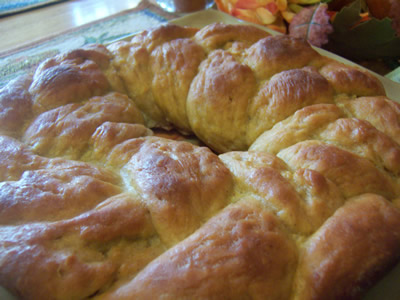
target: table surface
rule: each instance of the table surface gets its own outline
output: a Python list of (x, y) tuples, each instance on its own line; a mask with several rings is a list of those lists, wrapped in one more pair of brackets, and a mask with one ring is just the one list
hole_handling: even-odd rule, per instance
[(87, 24), (135, 7), (142, 1), (140, 0), (69, 0), (32, 10), (13, 15), (0, 18), (0, 35), (2, 38), (0, 45), (0, 53), (6, 51), (20, 47), (25, 45), (66, 31), (73, 28)]

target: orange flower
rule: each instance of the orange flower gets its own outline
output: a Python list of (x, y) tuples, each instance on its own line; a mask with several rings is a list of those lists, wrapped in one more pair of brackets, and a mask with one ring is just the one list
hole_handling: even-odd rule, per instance
[(296, 13), (290, 8), (290, 4), (294, 3), (298, 4), (305, 1), (308, 3), (311, 2), (321, 2), (318, 0), (216, 0), (216, 2), (218, 9), (234, 16), (240, 19), (250, 22), (262, 25), (265, 25), (275, 30), (285, 33), (287, 29), (286, 26), (285, 21), (289, 23)]

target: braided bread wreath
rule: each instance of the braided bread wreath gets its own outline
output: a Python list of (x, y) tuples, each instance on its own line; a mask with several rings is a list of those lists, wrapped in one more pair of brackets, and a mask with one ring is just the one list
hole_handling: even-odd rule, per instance
[[(130, 41), (119, 41), (108, 46), (94, 45), (72, 51), (44, 61), (33, 74), (18, 78), (1, 90), (0, 110), (0, 284), (20, 299), (353, 299), (360, 296), (398, 261), (400, 254), (400, 183), (400, 105), (387, 98), (381, 82), (371, 74), (320, 55), (306, 43), (286, 36), (272, 36), (256, 27), (215, 23), (202, 29), (166, 25), (138, 34)], [(168, 133), (172, 128), (181, 134)]]

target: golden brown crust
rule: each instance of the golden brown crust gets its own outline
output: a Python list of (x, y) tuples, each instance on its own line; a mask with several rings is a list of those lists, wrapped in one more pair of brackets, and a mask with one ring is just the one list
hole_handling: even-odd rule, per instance
[(106, 121), (102, 125), (98, 126), (94, 132), (91, 136), (89, 141), (90, 149), (83, 158), (85, 160), (103, 161), (108, 155), (111, 149), (120, 144), (128, 140), (141, 137), (148, 136), (152, 136), (153, 132), (149, 129), (143, 125), (139, 124), (122, 123), (112, 122)]
[(240, 199), (248, 195), (255, 197), (261, 201), (265, 207), (279, 215), (282, 222), (293, 232), (304, 234), (308, 234), (315, 231), (338, 208), (342, 205), (345, 201), (337, 187), (321, 174), (316, 171), (309, 169), (299, 169), (295, 172), (291, 172), (287, 165), (280, 159), (272, 155), (262, 152), (248, 151), (250, 152), (230, 152), (219, 156), (224, 163), (225, 163), (234, 176), (235, 182), (235, 196)]
[(330, 83), (334, 88), (337, 93), (343, 93), (351, 95), (360, 96), (370, 96), (385, 95), (385, 91), (382, 83), (375, 77), (369, 73), (337, 62), (333, 62), (326, 65), (321, 69), (321, 73)]
[(35, 170), (43, 167), (47, 163), (47, 159), (36, 155), (24, 144), (17, 140), (6, 136), (0, 136), (0, 177), (1, 181), (13, 180), (17, 180), (21, 177), (22, 173), (28, 170)]
[(360, 69), (343, 65), (320, 55), (306, 43), (286, 36), (273, 36), (253, 26), (213, 24), (202, 29), (166, 25), (140, 33), (130, 41), (119, 41), (108, 46), (94, 45), (61, 54), (42, 63), (34, 73), (12, 82), (0, 91), (0, 284), (22, 299), (319, 299), (356, 298), (389, 267), (400, 259), (400, 188), (400, 105), (385, 97), (381, 83), (372, 75)]
[(378, 130), (367, 121), (353, 118), (346, 118), (344, 119), (339, 119), (329, 125), (324, 131), (320, 133), (320, 139), (339, 146), (373, 162), (377, 167), (391, 172), (395, 174), (399, 174), (400, 160), (400, 149), (399, 145), (386, 135)]
[(296, 68), (301, 68), (304, 66), (317, 63), (317, 61), (322, 59), (305, 41), (298, 39), (294, 39), (285, 35), (281, 35), (277, 36), (271, 36), (259, 41), (250, 47), (246, 52), (245, 61), (254, 71), (258, 79), (267, 79), (277, 73)]
[[(159, 254), (160, 248), (157, 244), (144, 246), (138, 242), (135, 246), (128, 247), (123, 239), (137, 239), (143, 237), (151, 237), (155, 232), (152, 226), (149, 212), (141, 202), (127, 194), (122, 194), (105, 201), (94, 209), (74, 218), (52, 223), (36, 223), (28, 225), (1, 227), (0, 231), (2, 252), (0, 256), (1, 268), (0, 274), (6, 281), (15, 293), (23, 298), (58, 299), (85, 298), (89, 296), (111, 283), (128, 269), (132, 272), (136, 272), (152, 259)], [(131, 267), (127, 258), (134, 258)]]
[(338, 106), (331, 104), (321, 104), (308, 106), (298, 111), (292, 116), (278, 123), (271, 129), (266, 131), (251, 145), (250, 150), (267, 152), (271, 154), (277, 154), (282, 150), (303, 141), (312, 140), (319, 140), (339, 147), (367, 159), (375, 164), (375, 165), (392, 173), (398, 174), (399, 169), (400, 149), (398, 144), (388, 136), (373, 126), (368, 121), (355, 118), (345, 118), (345, 113)]
[(70, 217), (87, 210), (102, 202), (109, 197), (122, 192), (118, 185), (118, 179), (110, 172), (106, 170), (102, 170), (86, 164), (70, 161), (64, 161), (56, 160), (54, 161), (49, 161), (48, 164), (37, 170), (25, 171), (19, 180), (15, 181), (5, 181), (0, 184), (0, 219), (2, 224), (18, 224), (25, 220), (25, 222), (56, 220)]
[[(0, 254), (2, 267), (0, 273), (3, 279), (2, 283), (6, 285), (16, 295), (22, 298), (56, 299), (65, 299), (87, 297), (109, 282), (116, 271), (116, 265), (106, 261), (102, 261), (100, 253), (87, 253), (92, 255), (92, 262), (83, 260), (83, 258), (69, 250), (58, 251), (49, 247), (49, 242), (59, 239), (59, 232), (55, 231), (52, 227), (39, 223), (31, 225), (27, 225), (19, 227), (2, 227), (0, 230), (1, 242), (2, 248), (7, 249)], [(97, 262), (93, 254), (97, 254)], [(83, 281), (87, 283), (84, 285), (79, 283)], [(23, 263), (29, 261), (29, 264)]]
[(207, 51), (228, 47), (232, 45), (232, 43), (239, 43), (249, 47), (257, 41), (270, 35), (265, 31), (252, 26), (242, 26), (228, 25), (220, 23), (216, 23), (205, 27), (197, 32), (194, 37), (196, 42), (203, 46)]
[(199, 230), (183, 242), (163, 254), (150, 264), (130, 282), (115, 292), (99, 299), (146, 299), (152, 298), (161, 299), (189, 299), (193, 298), (202, 299), (283, 299), (289, 297), (291, 287), (292, 269), (296, 262), (297, 258), (295, 245), (281, 228), (276, 217), (265, 211), (250, 199), (228, 207), (212, 219)]
[(60, 106), (65, 104), (78, 102), (97, 95), (101, 95), (108, 91), (110, 88), (107, 78), (97, 64), (90, 60), (85, 60), (81, 62), (62, 61), (60, 62), (55, 58), (44, 62), (38, 68), (33, 78), (33, 81), (29, 89), (29, 93), (33, 95), (33, 111), (38, 114)]
[(47, 111), (36, 118), (27, 129), (23, 138), (24, 142), (32, 148), (36, 153), (52, 157), (57, 156), (66, 156), (75, 159), (79, 159), (87, 149), (89, 139), (98, 127), (107, 122), (136, 123), (143, 124), (144, 120), (141, 113), (127, 96), (117, 93), (111, 93), (101, 97), (94, 97), (83, 103), (65, 105), (55, 109)]
[(237, 193), (240, 193), (240, 197), (246, 196), (246, 194), (255, 195), (259, 197), (266, 207), (275, 213), (279, 213), (280, 218), (284, 224), (292, 230), (303, 233), (311, 231), (309, 220), (305, 216), (305, 212), (302, 206), (302, 200), (286, 178), (281, 174), (288, 169), (286, 168), (275, 170), (277, 169), (267, 166), (276, 164), (276, 162), (264, 163), (272, 158), (255, 152), (249, 152), (239, 153), (231, 152), (221, 156), (222, 159), (234, 175), (237, 182), (236, 185), (238, 189)]
[(377, 274), (390, 265), (399, 255), (400, 246), (398, 239), (400, 232), (400, 215), (399, 210), (395, 208), (385, 199), (376, 195), (366, 194), (350, 200), (341, 208), (305, 243), (300, 252), (300, 260), (296, 277), (296, 287), (297, 293), (293, 299), (351, 299), (358, 296), (360, 287), (369, 286)]
[(190, 38), (194, 36), (198, 31), (198, 29), (190, 27), (184, 27), (172, 24), (163, 25), (148, 31), (144, 31), (139, 34), (134, 36), (131, 41), (132, 45), (137, 45), (144, 46), (150, 53), (159, 46), (170, 41), (183, 38)]
[(303, 107), (320, 103), (333, 103), (333, 91), (326, 79), (319, 74), (316, 69), (307, 67), (307, 68), (289, 70), (281, 72), (275, 75), (260, 88), (249, 109), (249, 115), (254, 116), (249, 120), (248, 129), (248, 145), (255, 141), (255, 139), (265, 131), (269, 129), (276, 123), (285, 119)]
[(317, 141), (310, 140), (296, 144), (278, 153), (278, 157), (282, 159), (291, 167), (295, 169), (304, 168), (315, 170), (322, 174), (332, 181), (338, 186), (345, 197), (350, 197), (365, 193), (376, 193), (391, 199), (395, 198), (399, 191), (396, 180), (369, 161), (352, 153), (337, 147)]
[(19, 77), (0, 90), (0, 134), (2, 134), (19, 138), (25, 122), (29, 121), (32, 117), (32, 101), (31, 96), (28, 91), (28, 89), (32, 81), (32, 77), (28, 75)]
[(344, 101), (344, 107), (355, 117), (359, 119), (366, 120), (379, 130), (383, 132), (399, 144), (400, 144), (400, 104), (383, 97), (362, 97), (351, 100)]
[(222, 51), (215, 51), (202, 63), (198, 74), (194, 80), (188, 96), (187, 111), (190, 125), (195, 134), (208, 145), (216, 145), (212, 147), (219, 152), (225, 152), (229, 149), (234, 150), (239, 150), (246, 147), (246, 124), (248, 120), (247, 112), (249, 103), (248, 99), (253, 97), (256, 91), (256, 81), (252, 72), (249, 67), (239, 62), (229, 53)]
[(205, 148), (199, 148), (187, 143), (173, 143), (160, 138), (151, 138), (144, 141), (121, 170), (125, 181), (129, 183), (141, 195), (146, 199), (153, 217), (154, 226), (156, 227), (161, 238), (167, 245), (172, 245), (182, 240), (197, 229), (203, 222), (227, 204), (227, 200), (231, 189), (231, 177), (229, 172), (214, 153)]
[(165, 117), (168, 122), (175, 124), (177, 129), (186, 132), (190, 132), (191, 128), (189, 122), (186, 111), (186, 99), (191, 84), (198, 71), (200, 63), (204, 60), (205, 56), (204, 50), (200, 46), (188, 39), (178, 39), (164, 44), (156, 49), (152, 54), (151, 59), (151, 63), (154, 76), (152, 84), (152, 88), (156, 102), (160, 109), (165, 112)]
[(330, 123), (344, 115), (343, 111), (334, 104), (316, 104), (308, 106), (296, 111), (293, 115), (282, 121), (274, 125), (274, 127), (269, 130), (264, 131), (255, 141), (250, 147), (251, 150), (266, 152), (276, 155), (280, 151), (298, 142), (313, 138), (321, 130)]

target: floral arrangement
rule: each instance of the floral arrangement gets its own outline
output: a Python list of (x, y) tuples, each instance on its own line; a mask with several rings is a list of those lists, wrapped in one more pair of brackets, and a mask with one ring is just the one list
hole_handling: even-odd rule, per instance
[(400, 0), (215, 0), (218, 9), (246, 21), (266, 26), (277, 31), (308, 40), (312, 45), (325, 48), (340, 55), (355, 61), (381, 59), (390, 65), (390, 70), (400, 66)]
[(234, 16), (240, 19), (250, 22), (262, 25), (265, 25), (279, 32), (286, 33), (287, 29), (286, 24), (291, 22), (294, 16), (302, 9), (304, 5), (309, 5), (322, 2), (319, 0), (216, 0), (216, 2), (218, 9)]

